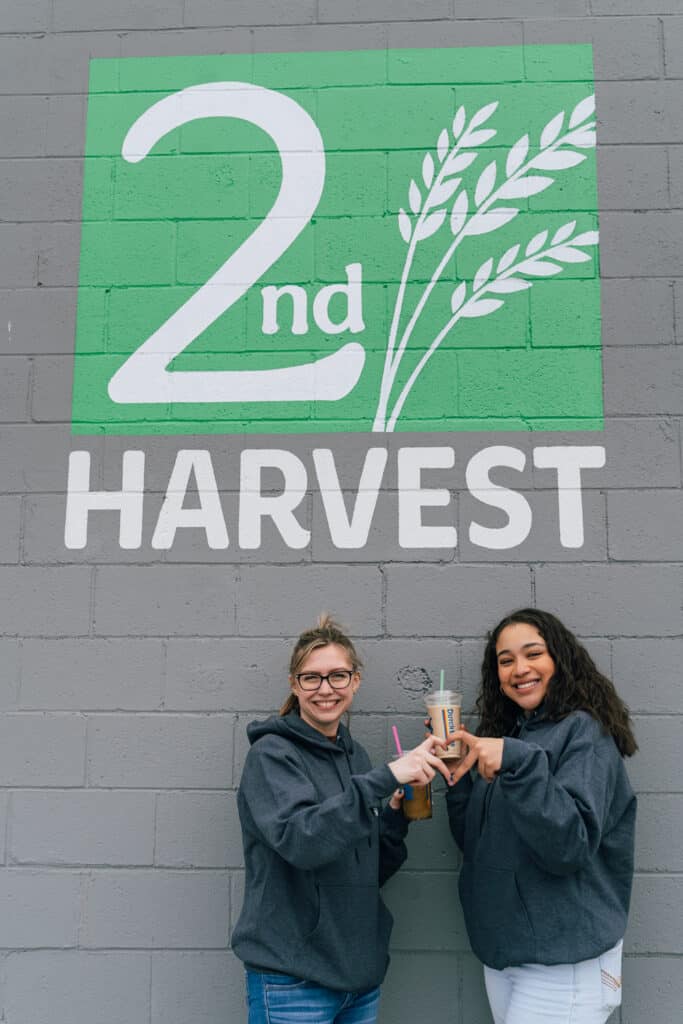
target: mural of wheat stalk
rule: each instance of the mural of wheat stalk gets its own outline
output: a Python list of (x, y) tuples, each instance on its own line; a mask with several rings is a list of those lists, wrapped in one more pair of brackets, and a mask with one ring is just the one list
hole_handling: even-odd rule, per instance
[[(499, 106), (497, 101), (480, 108), (468, 121), (464, 106), (458, 109), (452, 124), (452, 140), (446, 128), (440, 133), (436, 147), (436, 161), (430, 152), (425, 154), (422, 165), (423, 192), (414, 179), (410, 183), (408, 197), (411, 214), (402, 209), (398, 213), (398, 227), (407, 249), (390, 328), (373, 431), (393, 431), (407, 397), (431, 357), (460, 319), (487, 316), (501, 307), (505, 300), (486, 296), (507, 295), (530, 288), (534, 282), (525, 278), (549, 277), (561, 272), (564, 264), (588, 261), (592, 257), (582, 249), (598, 243), (598, 231), (576, 233), (576, 220), (563, 225), (550, 238), (548, 229), (534, 236), (521, 254), (521, 243), (512, 246), (496, 260), (492, 255), (480, 265), (471, 285), (463, 280), (452, 292), (450, 318), (418, 360), (397, 396), (393, 394), (399, 367), (411, 356), (410, 343), (416, 324), (432, 292), (459, 246), (466, 238), (488, 234), (504, 226), (517, 216), (521, 208), (499, 204), (510, 200), (525, 199), (547, 190), (556, 179), (539, 171), (561, 171), (578, 165), (587, 157), (582, 151), (595, 147), (595, 96), (589, 95), (575, 106), (565, 127), (566, 111), (559, 112), (543, 128), (537, 153), (531, 157), (529, 136), (525, 134), (510, 148), (505, 162), (504, 177), (500, 184), (497, 161), (490, 162), (480, 174), (472, 198), (462, 184), (461, 174), (478, 158), (477, 148), (494, 138), (497, 130), (484, 127)], [(436, 234), (445, 223), (451, 198), (453, 202), (448, 219), (451, 241), (399, 336), (406, 291), (418, 243)]]

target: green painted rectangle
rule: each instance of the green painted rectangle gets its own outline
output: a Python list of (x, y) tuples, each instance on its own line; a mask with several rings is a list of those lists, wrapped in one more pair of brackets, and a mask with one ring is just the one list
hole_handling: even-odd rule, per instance
[(547, 46), (224, 55), (92, 60), (88, 110), (72, 426), (74, 434), (286, 433), (463, 430), (594, 429), (602, 425), (602, 397), (595, 135), (591, 46)]

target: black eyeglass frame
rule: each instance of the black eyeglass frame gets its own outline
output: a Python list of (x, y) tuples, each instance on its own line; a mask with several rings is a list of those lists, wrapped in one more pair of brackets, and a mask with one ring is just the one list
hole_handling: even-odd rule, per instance
[[(354, 675), (357, 673), (357, 670), (340, 669), (336, 669), (325, 675), (319, 673), (311, 672), (298, 673), (293, 677), (304, 692), (316, 692), (322, 685), (323, 681), (327, 681), (331, 688), (336, 691), (345, 689), (350, 685)], [(318, 683), (314, 688), (304, 686), (301, 681), (302, 676), (316, 676), (320, 679)], [(333, 684), (330, 677), (334, 675), (341, 675), (342, 673), (348, 676), (347, 681), (341, 686)]]

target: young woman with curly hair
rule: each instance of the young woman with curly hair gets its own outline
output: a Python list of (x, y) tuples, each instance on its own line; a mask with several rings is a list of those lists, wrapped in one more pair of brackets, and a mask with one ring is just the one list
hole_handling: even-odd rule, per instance
[(577, 638), (551, 613), (524, 608), (505, 617), (489, 635), (484, 654), (480, 692), (477, 701), (480, 719), (476, 737), (463, 729), (454, 735), (469, 749), (452, 775), (456, 783), (446, 794), (451, 831), (464, 856), (459, 889), (472, 948), (484, 965), (486, 988), (495, 1024), (602, 1024), (621, 1001), (622, 944), (631, 894), (636, 803), (622, 760), (637, 750), (628, 711), (609, 679), (601, 673)]

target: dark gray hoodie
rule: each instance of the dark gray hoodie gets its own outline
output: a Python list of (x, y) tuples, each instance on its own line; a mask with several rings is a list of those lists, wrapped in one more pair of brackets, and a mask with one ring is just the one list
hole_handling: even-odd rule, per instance
[(379, 896), (379, 888), (400, 866), (407, 856), (403, 840), (408, 828), (403, 815), (381, 805), (398, 785), (387, 765), (373, 770), (366, 752), (340, 724), (336, 743), (308, 725), (295, 713), (249, 724), (247, 732), (251, 744), (238, 792), (238, 805), (243, 837), (246, 874), (244, 904), (232, 938), (233, 951), (251, 968), (289, 974), (341, 991), (362, 992), (379, 984), (386, 973), (392, 917)]
[(636, 801), (615, 742), (587, 712), (575, 711), (557, 723), (546, 719), (541, 707), (528, 718), (519, 718), (516, 737), (505, 737), (501, 771), (492, 783), (466, 775), (446, 795), (451, 830), (465, 857), (458, 885), (471, 946), (481, 961), (496, 970), (525, 963), (569, 964), (596, 957), (615, 945), (624, 936), (632, 883)]

